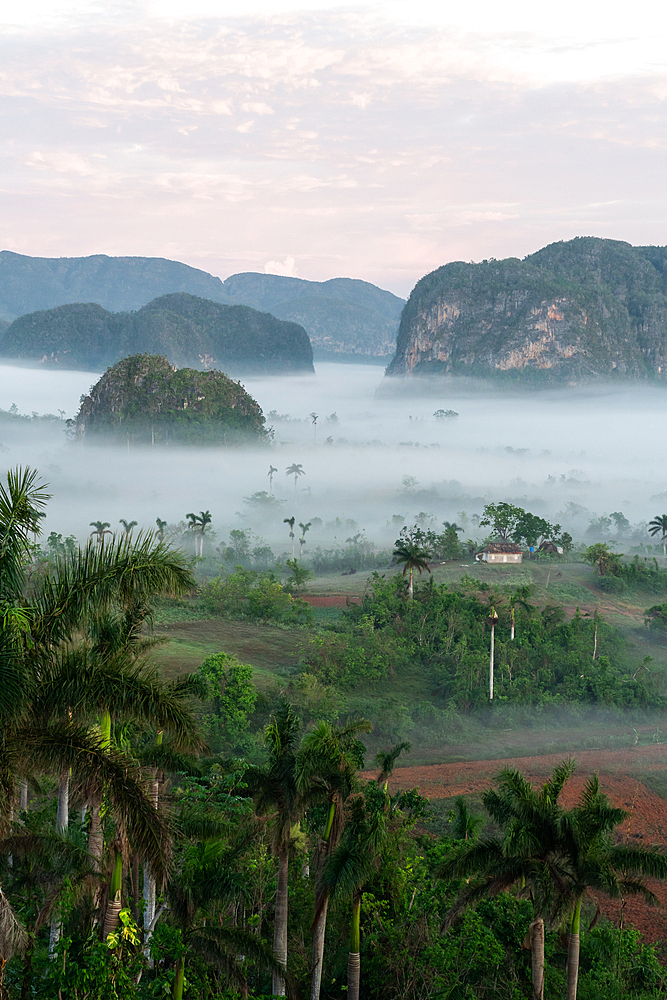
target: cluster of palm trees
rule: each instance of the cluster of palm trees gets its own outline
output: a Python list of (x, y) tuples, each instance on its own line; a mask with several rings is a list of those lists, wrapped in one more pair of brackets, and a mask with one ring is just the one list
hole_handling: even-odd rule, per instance
[(207, 527), (211, 523), (212, 519), (210, 511), (200, 511), (198, 515), (192, 512), (186, 515), (188, 522), (188, 530), (193, 532), (195, 542), (195, 554), (203, 558), (203, 553), (204, 539)]
[[(107, 538), (107, 527), (100, 524), (101, 540), (66, 555), (41, 574), (32, 574), (28, 587), (26, 570), (31, 558), (29, 535), (39, 530), (39, 521), (49, 497), (33, 469), (11, 470), (0, 488), (0, 849), (17, 858), (36, 851), (58, 858), (62, 869), (74, 851), (67, 837), (70, 808), (75, 797), (86, 814), (87, 846), (80, 865), (48, 893), (36, 924), (51, 919), (51, 948), (59, 937), (58, 900), (67, 886), (89, 887), (105, 935), (115, 932), (120, 912), (120, 885), (124, 858), (138, 870), (142, 865), (149, 885), (166, 880), (172, 838), (145, 778), (156, 765), (157, 732), (166, 734), (160, 760), (200, 747), (197, 722), (188, 702), (201, 689), (199, 682), (188, 677), (168, 686), (159, 680), (147, 657), (152, 643), (140, 634), (153, 596), (183, 594), (195, 584), (184, 558), (150, 533)], [(38, 837), (12, 822), (27, 809), (29, 784), (45, 776), (52, 776), (58, 787), (57, 833)], [(0, 966), (17, 946), (34, 948), (34, 933), (28, 937), (0, 889)]]
[(532, 1000), (543, 1000), (545, 971), (545, 928), (567, 927), (567, 1000), (576, 1000), (578, 979), (582, 903), (589, 889), (615, 899), (639, 893), (649, 902), (656, 901), (645, 879), (667, 877), (667, 856), (656, 851), (614, 843), (613, 830), (628, 817), (624, 810), (612, 807), (599, 787), (597, 775), (587, 781), (574, 808), (566, 809), (559, 798), (575, 766), (571, 760), (559, 764), (543, 787), (536, 790), (519, 770), (506, 768), (500, 773), (495, 787), (482, 795), (483, 804), (499, 830), (499, 836), (477, 839), (474, 835), (438, 867), (438, 878), (462, 880), (457, 900), (446, 915), (442, 929), (449, 928), (465, 909), (483, 898), (513, 887), (532, 901), (534, 917), (527, 934), (532, 956)]
[(273, 945), (274, 956), (278, 965), (273, 976), (273, 995), (284, 996), (287, 986), (288, 881), (290, 846), (297, 837), (304, 815), (315, 806), (324, 805), (324, 826), (320, 831), (315, 852), (316, 884), (312, 929), (311, 1000), (320, 998), (328, 904), (332, 897), (342, 897), (351, 903), (350, 939), (347, 985), (347, 997), (358, 1000), (360, 985), (360, 912), (364, 888), (372, 879), (381, 856), (381, 845), (387, 840), (392, 824), (401, 821), (396, 802), (387, 792), (387, 781), (399, 756), (410, 744), (403, 743), (376, 758), (381, 771), (376, 782), (362, 786), (357, 775), (363, 765), (365, 749), (358, 736), (370, 730), (370, 723), (363, 718), (342, 728), (323, 720), (302, 736), (299, 718), (286, 701), (275, 713), (264, 731), (268, 757), (265, 767), (251, 767), (243, 776), (253, 796), (257, 813), (271, 815), (272, 842), (278, 868)]

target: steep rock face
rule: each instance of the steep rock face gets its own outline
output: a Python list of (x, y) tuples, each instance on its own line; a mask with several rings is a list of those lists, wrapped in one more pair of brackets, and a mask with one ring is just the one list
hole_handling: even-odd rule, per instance
[(223, 368), (235, 375), (313, 371), (312, 350), (308, 336), (302, 327), (245, 306), (224, 305), (184, 293), (159, 297), (135, 313), (111, 313), (94, 303), (66, 305), (20, 317), (0, 333), (0, 354), (6, 357), (34, 360), (47, 365), (58, 365), (65, 368), (103, 368), (132, 353), (165, 354), (174, 365)]
[(415, 287), (403, 313), (395, 355), (387, 374), (456, 373), (528, 381), (574, 382), (616, 376), (665, 379), (667, 372), (667, 251), (663, 248), (635, 248), (617, 241), (583, 238), (551, 245), (521, 261), (513, 258), (476, 264), (452, 263), (424, 277)]
[(218, 371), (197, 371), (185, 368), (178, 370), (163, 357), (142, 354), (127, 357), (109, 369), (83, 399), (76, 423), (77, 437), (89, 440), (101, 440), (142, 444), (228, 444), (266, 441), (267, 437), (261, 408), (242, 386)]

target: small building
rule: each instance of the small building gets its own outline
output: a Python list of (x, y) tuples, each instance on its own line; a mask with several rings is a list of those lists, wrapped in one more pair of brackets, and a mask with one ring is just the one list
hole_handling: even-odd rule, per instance
[(486, 545), (483, 549), (476, 553), (475, 557), (477, 562), (484, 562), (496, 564), (501, 563), (510, 563), (514, 564), (521, 563), (523, 554), (521, 547), (515, 543), (505, 542), (493, 542)]
[(563, 547), (556, 545), (553, 541), (545, 540), (540, 545), (538, 551), (546, 554), (555, 555), (563, 555)]

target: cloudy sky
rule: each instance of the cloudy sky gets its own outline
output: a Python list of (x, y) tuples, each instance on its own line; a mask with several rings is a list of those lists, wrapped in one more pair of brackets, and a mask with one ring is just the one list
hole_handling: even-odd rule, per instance
[(97, 4), (26, 0), (0, 14), (0, 249), (45, 256), (107, 254), (167, 256), (224, 276), (248, 269), (320, 279), (341, 275), (360, 277), (405, 295), (421, 275), (450, 260), (525, 255), (554, 240), (594, 234), (641, 243), (667, 244), (667, 171), (665, 114), (667, 98), (667, 17), (654, 2), (538, 4), (476, 0), (455, 5), (417, 0), (343, 5), (317, 0), (297, 6), (286, 0), (162, 0)]

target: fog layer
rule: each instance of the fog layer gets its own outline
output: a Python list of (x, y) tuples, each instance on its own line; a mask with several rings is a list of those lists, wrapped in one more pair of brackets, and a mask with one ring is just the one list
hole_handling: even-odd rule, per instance
[[(381, 367), (321, 363), (315, 375), (248, 378), (243, 383), (260, 404), (274, 433), (273, 445), (262, 448), (153, 449), (97, 447), (67, 440), (64, 418), (76, 415), (80, 397), (97, 378), (96, 373), (47, 371), (0, 365), (0, 405), (5, 412), (15, 403), (19, 413), (52, 413), (64, 419), (25, 421), (2, 415), (0, 465), (30, 464), (41, 471), (53, 494), (45, 524), (47, 535), (51, 530), (85, 539), (91, 521), (137, 520), (142, 527), (154, 527), (156, 516), (176, 524), (190, 511), (210, 510), (217, 539), (225, 541), (230, 529), (247, 526), (281, 552), (288, 540), (283, 518), (295, 515), (298, 521), (323, 520), (311, 529), (306, 550), (343, 541), (360, 530), (381, 548), (396, 538), (399, 515), (407, 524), (426, 514), (436, 528), (444, 518), (464, 524), (466, 536), (476, 534), (473, 518), (489, 500), (510, 500), (560, 523), (576, 537), (584, 537), (592, 518), (619, 511), (642, 532), (648, 519), (667, 508), (667, 477), (661, 432), (667, 416), (667, 390), (642, 386), (615, 386), (513, 395), (461, 380), (406, 381), (385, 378)], [(269, 466), (277, 467), (271, 487), (281, 506), (271, 510), (245, 499), (269, 489)], [(304, 468), (295, 486), (285, 469), (295, 462)], [(433, 416), (448, 409), (459, 416)]]

